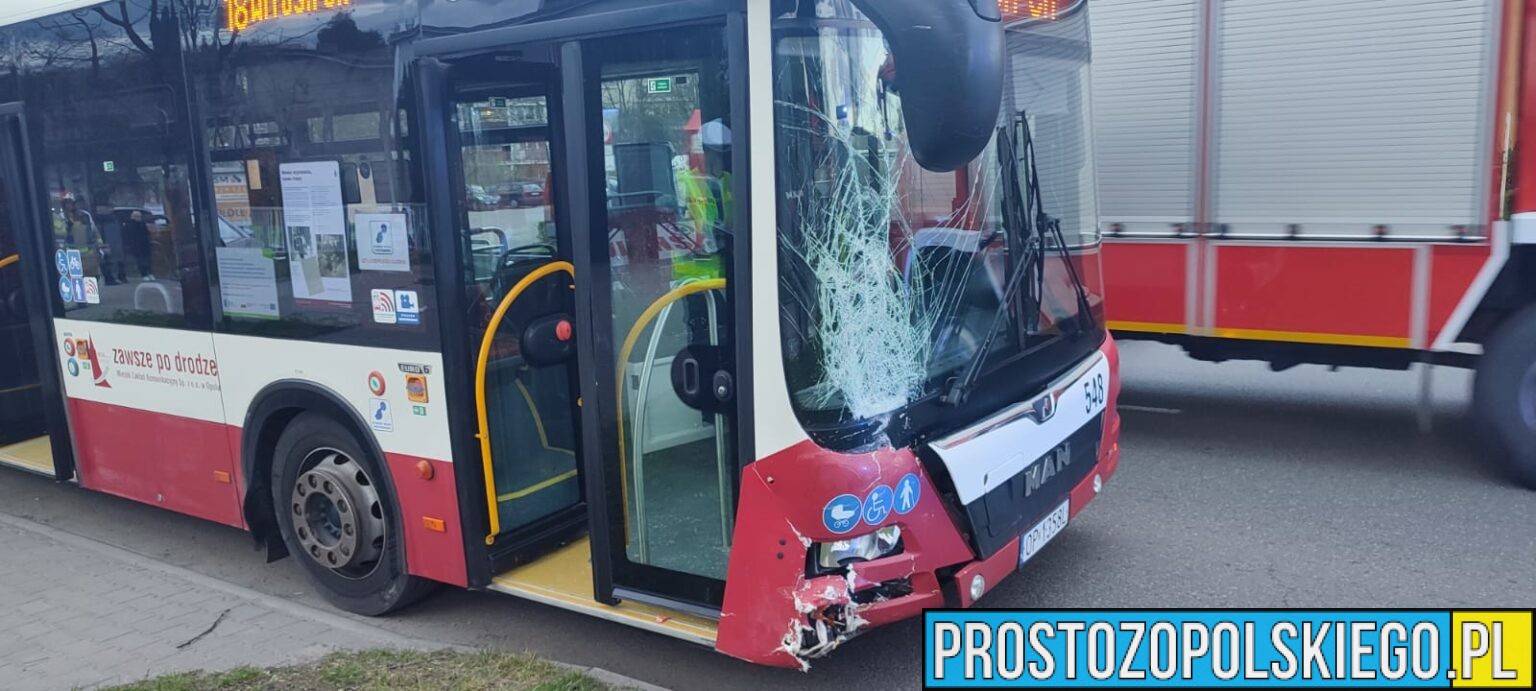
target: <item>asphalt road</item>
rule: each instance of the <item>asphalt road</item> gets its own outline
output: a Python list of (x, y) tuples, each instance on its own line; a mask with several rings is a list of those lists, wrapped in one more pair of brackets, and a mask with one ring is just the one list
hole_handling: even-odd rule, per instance
[[(1029, 566), (982, 599), (987, 607), (1432, 607), (1536, 606), (1536, 493), (1509, 485), (1477, 447), (1463, 418), (1471, 377), (1455, 369), (1435, 372), (1434, 429), (1427, 435), (1417, 431), (1419, 374), (1305, 367), (1278, 374), (1252, 363), (1199, 364), (1164, 346), (1132, 342), (1123, 346), (1125, 425), (1121, 471), (1096, 502)], [(443, 591), (425, 604), (378, 623), (397, 632), (428, 639), (533, 651), (566, 662), (599, 667), (677, 689), (824, 686), (889, 689), (919, 686), (921, 630), (915, 621), (872, 631), (815, 664), (809, 674), (751, 667), (704, 649), (599, 620), (493, 594)], [(246, 535), (234, 530), (0, 469), (0, 509), (265, 592), (324, 608), (293, 562), (264, 563)]]

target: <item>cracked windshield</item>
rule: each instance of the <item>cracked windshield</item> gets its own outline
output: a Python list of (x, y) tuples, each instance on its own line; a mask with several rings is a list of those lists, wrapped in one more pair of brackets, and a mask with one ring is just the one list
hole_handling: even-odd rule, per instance
[(919, 400), (944, 397), (960, 403), (979, 375), (1010, 367), (1031, 367), (1028, 354), (1062, 340), (1081, 340), (1085, 351), (1098, 341), (1076, 338), (1102, 328), (1099, 235), (1088, 121), (1088, 36), (1085, 12), (1008, 29), (1004, 102), (993, 143), (979, 158), (951, 173), (920, 168), (910, 153), (902, 115), (899, 69), (882, 34), (846, 1), (805, 1), (776, 19), (776, 101), (780, 210), (781, 318), (789, 383), (796, 407), (808, 428), (875, 422)]

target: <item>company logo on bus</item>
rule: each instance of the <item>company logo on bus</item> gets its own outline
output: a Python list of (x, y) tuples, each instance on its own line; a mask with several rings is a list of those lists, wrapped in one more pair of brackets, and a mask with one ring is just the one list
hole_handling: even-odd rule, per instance
[(62, 349), (65, 359), (65, 369), (71, 377), (80, 376), (82, 372), (90, 372), (95, 386), (102, 388), (113, 388), (107, 377), (106, 370), (100, 365), (93, 339), (89, 336), (83, 337), (74, 337), (66, 332), (62, 340)]

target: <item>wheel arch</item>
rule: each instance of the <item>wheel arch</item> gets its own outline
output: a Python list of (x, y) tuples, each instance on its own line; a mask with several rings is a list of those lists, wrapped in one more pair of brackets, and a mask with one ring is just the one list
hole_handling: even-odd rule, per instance
[(382, 448), (359, 412), (336, 392), (313, 382), (300, 380), (280, 380), (267, 385), (255, 395), (245, 417), (241, 437), (240, 462), (245, 485), (242, 503), (243, 516), (258, 545), (266, 548), (269, 563), (287, 556), (288, 551), (279, 532), (271, 499), (270, 480), (277, 442), (289, 425), (302, 413), (311, 412), (325, 415), (346, 428), (378, 465), (389, 500), (399, 503), (399, 496)]

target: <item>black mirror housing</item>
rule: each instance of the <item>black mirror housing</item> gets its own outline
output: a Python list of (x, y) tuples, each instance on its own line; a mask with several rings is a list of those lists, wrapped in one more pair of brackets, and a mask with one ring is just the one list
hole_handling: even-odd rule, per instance
[(1002, 104), (1005, 58), (1003, 30), (998, 0), (852, 0), (884, 33), (892, 51), (896, 72), (894, 87), (901, 95), (902, 108), (913, 158), (925, 169), (940, 172), (956, 170), (981, 154), (994, 134)]

